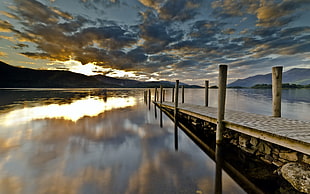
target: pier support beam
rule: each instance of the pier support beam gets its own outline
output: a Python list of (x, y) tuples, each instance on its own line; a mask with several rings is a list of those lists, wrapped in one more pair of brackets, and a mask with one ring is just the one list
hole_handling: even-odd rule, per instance
[(209, 82), (207, 79), (205, 82), (205, 106), (208, 107), (209, 103)]
[(272, 67), (272, 112), (272, 116), (277, 117), (281, 117), (281, 104), (282, 86), (282, 73), (283, 67), (281, 66), (275, 66), (277, 67)]
[(218, 121), (217, 122), (216, 139), (216, 143), (221, 143), (222, 139), (222, 132), (224, 128), (224, 122), (223, 124), (225, 109), (226, 93), (227, 75), (227, 65), (220, 65), (219, 68), (219, 75), (218, 86), (219, 84), (218, 93), (218, 113), (217, 117)]

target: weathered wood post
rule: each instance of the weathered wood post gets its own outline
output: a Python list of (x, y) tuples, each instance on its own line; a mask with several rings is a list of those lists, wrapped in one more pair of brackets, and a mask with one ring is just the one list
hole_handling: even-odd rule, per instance
[(218, 91), (218, 113), (217, 118), (218, 116), (216, 135), (216, 143), (221, 143), (222, 139), (222, 132), (224, 129), (224, 122), (223, 124), (225, 109), (226, 92), (227, 76), (227, 65), (220, 65), (219, 68), (219, 78), (218, 82), (219, 86)]
[(272, 104), (273, 116), (276, 117), (281, 117), (281, 104), (282, 86), (282, 73), (283, 67), (281, 66), (275, 66), (277, 67), (272, 67)]
[(227, 65), (220, 65), (219, 68), (219, 75), (218, 86), (219, 84), (218, 93), (218, 113), (217, 117), (218, 117), (216, 133), (216, 154), (215, 158), (216, 164), (216, 176), (215, 193), (222, 193), (222, 181), (221, 183), (222, 177), (222, 169), (221, 171), (222, 165), (221, 145), (222, 139), (222, 133), (224, 129), (224, 122), (223, 124), (225, 109), (226, 92), (227, 76)]
[(176, 80), (175, 87), (176, 93), (174, 102), (175, 102), (174, 116), (175, 120), (177, 115), (178, 101), (178, 92), (179, 84), (179, 80)]
[(178, 150), (178, 131), (177, 126), (178, 118), (177, 120), (178, 104), (178, 95), (179, 91), (178, 93), (179, 85), (179, 80), (176, 80), (175, 87), (175, 101), (174, 99), (175, 105), (174, 114), (175, 128), (174, 126), (175, 134), (175, 150)]
[(208, 107), (209, 101), (209, 82), (207, 79), (205, 82), (205, 106)]
[(172, 93), (171, 98), (172, 96), (172, 102), (174, 102), (174, 88), (172, 88)]
[[(158, 95), (156, 86), (155, 88), (154, 97), (154, 101), (157, 102), (157, 97), (158, 99), (157, 95)], [(154, 103), (155, 119), (157, 119), (157, 112), (156, 107), (156, 103)]]
[(163, 95), (163, 88), (161, 84), (160, 87), (160, 125), (161, 129), (163, 126), (162, 113), (162, 109)]
[(184, 102), (184, 85), (182, 85), (182, 105)]
[(149, 98), (148, 96), (149, 104), (149, 111), (151, 107), (151, 90), (149, 88)]

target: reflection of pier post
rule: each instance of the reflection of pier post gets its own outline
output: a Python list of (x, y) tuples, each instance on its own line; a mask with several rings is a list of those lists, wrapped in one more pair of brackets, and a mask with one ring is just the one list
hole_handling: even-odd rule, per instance
[(161, 84), (160, 87), (160, 125), (161, 129), (163, 126), (162, 113), (162, 109), (163, 95), (163, 88)]
[(273, 115), (271, 116), (277, 117), (281, 117), (281, 103), (282, 85), (282, 72), (283, 68), (282, 66), (278, 66), (276, 67), (272, 67), (272, 103)]
[(216, 144), (215, 159), (216, 157), (216, 166), (215, 183), (215, 193), (217, 194), (221, 194), (222, 192), (222, 166), (223, 162), (222, 155), (222, 149), (221, 144)]
[(175, 89), (175, 101), (174, 99), (175, 105), (174, 114), (175, 128), (174, 126), (175, 134), (175, 149), (178, 150), (178, 135), (177, 122), (178, 122), (177, 118), (178, 102), (178, 96), (179, 80), (176, 80)]

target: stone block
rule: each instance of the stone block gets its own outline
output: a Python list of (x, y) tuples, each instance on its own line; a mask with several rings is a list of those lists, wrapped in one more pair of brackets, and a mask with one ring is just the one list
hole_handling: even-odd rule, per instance
[(239, 136), (239, 145), (243, 147), (247, 147), (248, 143), (250, 139), (249, 137), (243, 136)]
[(276, 160), (275, 160), (271, 163), (277, 166), (278, 167), (284, 166), (283, 165), (284, 163), (280, 161)]
[(280, 152), (279, 155), (280, 158), (290, 161), (297, 161), (298, 159), (297, 152)]
[(250, 142), (251, 145), (253, 146), (257, 146), (259, 142), (257, 138), (251, 137)]
[(309, 164), (310, 164), (310, 156), (308, 155), (303, 155), (302, 162)]
[(260, 157), (260, 159), (264, 162), (268, 164), (272, 164), (273, 163), (264, 157)]
[(301, 192), (308, 193), (310, 193), (310, 167), (308, 164), (294, 163), (287, 163), (281, 167), (281, 173), (284, 179), (285, 179), (297, 190)]
[(238, 141), (235, 139), (233, 139), (229, 142), (234, 145), (238, 145)]
[(262, 142), (261, 141), (258, 145), (258, 148), (259, 152), (267, 154), (271, 154), (271, 147), (270, 147), (266, 144)]

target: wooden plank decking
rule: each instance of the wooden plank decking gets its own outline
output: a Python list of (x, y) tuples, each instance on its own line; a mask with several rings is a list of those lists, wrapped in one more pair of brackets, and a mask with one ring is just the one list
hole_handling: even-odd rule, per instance
[[(240, 132), (278, 145), (310, 155), (310, 122), (306, 121), (302, 121), (289, 119), (256, 114), (236, 111), (230, 110), (226, 110), (224, 123), (226, 128)], [(214, 123), (217, 123), (217, 108), (211, 107), (207, 107), (199, 105), (185, 104), (178, 104), (178, 111), (185, 114), (202, 119), (203, 120)], [(168, 102), (163, 102), (162, 105), (163, 108), (174, 109), (174, 103)], [(159, 108), (160, 103), (154, 102)]]

